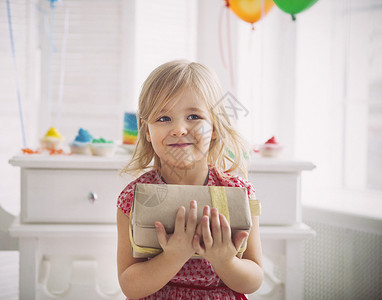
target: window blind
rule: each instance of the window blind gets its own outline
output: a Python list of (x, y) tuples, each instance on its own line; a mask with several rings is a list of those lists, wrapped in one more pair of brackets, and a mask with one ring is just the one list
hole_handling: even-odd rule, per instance
[[(62, 133), (72, 139), (80, 126), (86, 128), (94, 135), (103, 136), (108, 139), (121, 140), (122, 130), (123, 112), (136, 110), (141, 85), (151, 70), (163, 62), (177, 58), (195, 59), (196, 47), (195, 39), (196, 27), (196, 1), (174, 0), (159, 1), (147, 0), (142, 1), (102, 0), (65, 0), (57, 4), (54, 19), (53, 52), (50, 36), (46, 29), (51, 30), (53, 22), (51, 14), (47, 13), (42, 16), (40, 28), (42, 51), (42, 106), (40, 112), (43, 116), (48, 114), (47, 109), (51, 107), (51, 119), (49, 125), (47, 120), (41, 122), (40, 129), (41, 134), (50, 126), (60, 123)], [(50, 11), (48, 1), (41, 1), (44, 11)], [(67, 35), (65, 57), (65, 63), (63, 60), (65, 35)], [(65, 64), (65, 76), (62, 82), (62, 68)], [(69, 23), (69, 33), (65, 34), (66, 23)], [(51, 80), (51, 96), (49, 92), (49, 80)], [(63, 101), (60, 107), (60, 97)]]
[(53, 13), (48, 1), (41, 1), (40, 4), (45, 13), (40, 16), (40, 35), (42, 51), (42, 94), (40, 114), (43, 120), (40, 124), (40, 131), (41, 135), (51, 126), (57, 126), (64, 136), (70, 139), (74, 138), (80, 127), (87, 128), (94, 136), (102, 136), (108, 139), (120, 139), (123, 101), (121, 97), (121, 87), (123, 80), (123, 75), (121, 65), (123, 50), (121, 46), (122, 26), (122, 1), (118, 0), (107, 1), (103, 0), (66, 0), (58, 3)]
[[(9, 30), (6, 0), (0, 0), (0, 134), (2, 138), (0, 145), (0, 206), (13, 214), (17, 214), (19, 210), (19, 199), (20, 195), (19, 190), (18, 170), (8, 164), (8, 159), (23, 146), (19, 117), (17, 99), (16, 77), (13, 63)], [(28, 13), (26, 0), (15, 0), (10, 2), (11, 16), (17, 66), (17, 73), (24, 115), (24, 119), (28, 119), (28, 112), (30, 101), (28, 98), (26, 81), (27, 67), (27, 37)]]

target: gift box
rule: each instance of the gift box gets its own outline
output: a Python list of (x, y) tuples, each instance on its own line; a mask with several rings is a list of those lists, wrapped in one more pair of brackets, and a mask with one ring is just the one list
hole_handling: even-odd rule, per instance
[[(206, 205), (217, 208), (219, 212), (225, 216), (230, 224), (233, 235), (237, 231), (249, 231), (252, 225), (251, 214), (260, 214), (260, 204), (258, 200), (251, 200), (251, 205), (248, 199), (246, 188), (236, 187), (210, 186), (182, 185), (160, 184), (136, 184), (135, 188), (133, 204), (130, 217), (130, 239), (133, 249), (133, 256), (138, 258), (155, 256), (162, 251), (158, 241), (155, 229), (154, 222), (159, 221), (163, 224), (168, 234), (174, 233), (174, 228), (175, 218), (178, 208), (183, 205), (186, 209), (186, 217), (188, 214), (190, 200), (197, 200), (197, 209), (198, 223), (200, 222), (203, 212), (203, 207)], [(241, 251), (245, 251), (245, 246)]]

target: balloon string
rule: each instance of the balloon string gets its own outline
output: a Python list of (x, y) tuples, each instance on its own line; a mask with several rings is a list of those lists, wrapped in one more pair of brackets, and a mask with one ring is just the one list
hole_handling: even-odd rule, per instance
[[(251, 53), (252, 49), (253, 40), (254, 28), (252, 27), (253, 28), (249, 31), (248, 44), (248, 52)], [(253, 24), (252, 25), (253, 27)]]
[[(248, 78), (250, 78), (249, 91), (249, 97), (251, 105), (254, 109), (255, 117), (257, 113), (258, 113), (256, 109), (255, 100), (255, 95), (254, 93), (257, 82), (256, 83), (255, 73), (255, 69), (256, 71), (254, 56), (255, 56), (252, 50), (253, 48), (252, 43), (253, 45), (253, 37), (254, 31), (250, 29), (248, 39), (248, 64), (245, 65), (246, 73), (248, 74)], [(256, 137), (256, 126), (250, 126), (250, 137), (254, 139), (255, 141)]]
[(235, 89), (235, 85), (233, 73), (233, 64), (232, 51), (231, 47), (232, 45), (230, 29), (230, 23), (229, 12), (230, 11), (226, 10), (226, 17), (227, 35), (227, 40), (228, 56), (229, 68), (229, 72), (231, 84), (231, 88), (234, 89)]
[(49, 74), (48, 79), (48, 112), (49, 124), (51, 120), (52, 106), (52, 80), (53, 82), (52, 76), (53, 72), (52, 71), (52, 67), (53, 53), (54, 45), (53, 41), (54, 33), (55, 13), (55, 6), (53, 2), (52, 0), (51, 5), (51, 24), (49, 41), (50, 43), (49, 53), (49, 57), (48, 74)]
[(227, 8), (224, 6), (222, 6), (220, 10), (218, 23), (219, 21), (218, 30), (219, 44), (219, 48), (221, 60), (225, 69), (227, 69), (227, 65), (224, 53), (223, 43), (222, 38), (222, 32), (223, 20), (223, 16), (224, 10)]
[[(264, 20), (263, 20), (265, 16), (265, 0), (261, 0), (261, 14), (260, 18), (261, 24), (261, 35), (260, 56), (260, 87), (259, 85), (260, 91), (260, 103), (259, 101), (260, 111), (262, 111), (264, 101), (263, 97), (263, 93), (264, 89), (263, 90), (264, 80), (264, 60), (265, 32), (265, 27)], [(262, 139), (263, 137), (263, 115), (264, 114), (260, 113), (260, 135)]]
[(61, 68), (60, 77), (59, 95), (58, 104), (57, 122), (57, 127), (60, 128), (61, 118), (61, 114), (63, 98), (64, 85), (65, 73), (66, 57), (67, 41), (69, 30), (69, 16), (68, 9), (66, 9), (65, 16), (64, 32), (62, 49), (61, 54), (61, 65), (60, 70)]
[(22, 110), (21, 95), (20, 91), (19, 78), (17, 69), (17, 65), (15, 49), (15, 48), (12, 25), (11, 14), (10, 1), (8, 0), (5, 2), (7, 3), (7, 7), (8, 21), (10, 38), (13, 63), (15, 80), (16, 86), (17, 96), (19, 115), (22, 134), (22, 139), (23, 147), (26, 148), (26, 139), (24, 123)]

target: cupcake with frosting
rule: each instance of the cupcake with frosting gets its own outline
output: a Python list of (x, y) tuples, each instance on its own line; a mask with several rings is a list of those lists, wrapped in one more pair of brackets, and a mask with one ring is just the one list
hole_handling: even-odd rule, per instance
[(53, 149), (58, 149), (62, 148), (65, 138), (63, 137), (55, 127), (51, 127), (47, 132), (43, 138), (41, 139), (42, 147), (46, 149), (52, 150)]
[(73, 141), (70, 145), (70, 146), (72, 153), (79, 154), (91, 154), (90, 150), (89, 145), (93, 138), (91, 134), (86, 130), (82, 128), (80, 128), (77, 135)]
[(92, 139), (91, 143), (89, 144), (90, 148), (92, 154), (96, 156), (113, 156), (115, 151), (115, 145), (113, 141), (108, 141), (101, 137), (102, 138), (96, 139)]
[(274, 136), (273, 136), (262, 145), (260, 145), (259, 152), (260, 150), (260, 154), (264, 157), (277, 157), (280, 153), (282, 151), (282, 147), (276, 140)]

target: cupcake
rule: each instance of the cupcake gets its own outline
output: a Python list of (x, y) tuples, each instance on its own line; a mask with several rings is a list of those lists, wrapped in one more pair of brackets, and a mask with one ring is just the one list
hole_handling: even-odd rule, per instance
[(58, 131), (55, 127), (51, 127), (47, 132), (43, 138), (41, 139), (42, 147), (50, 150), (54, 149), (58, 149), (62, 148), (64, 140), (66, 140), (64, 138)]
[(282, 149), (282, 147), (276, 140), (274, 136), (271, 137), (271, 138), (262, 145), (261, 144), (259, 150), (261, 155), (264, 157), (274, 157), (278, 156)]
[(80, 128), (78, 132), (78, 134), (70, 145), (71, 151), (76, 154), (91, 154), (89, 147), (89, 143), (91, 142), (93, 138), (91, 134), (87, 131), (81, 128)]
[(115, 151), (115, 143), (114, 145), (113, 141), (108, 141), (103, 138), (99, 138), (101, 139), (92, 139), (91, 143), (89, 144), (90, 148), (92, 154), (96, 156), (113, 156)]

